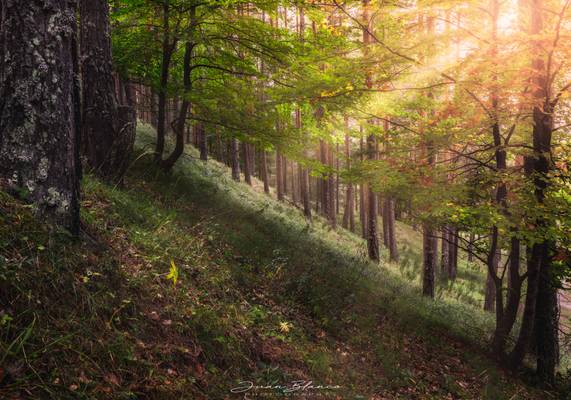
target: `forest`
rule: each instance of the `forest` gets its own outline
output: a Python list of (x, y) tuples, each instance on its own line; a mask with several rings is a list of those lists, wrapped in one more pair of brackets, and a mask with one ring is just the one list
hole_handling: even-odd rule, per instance
[(242, 399), (295, 397), (303, 399), (571, 399), (571, 0), (0, 0), (0, 399)]

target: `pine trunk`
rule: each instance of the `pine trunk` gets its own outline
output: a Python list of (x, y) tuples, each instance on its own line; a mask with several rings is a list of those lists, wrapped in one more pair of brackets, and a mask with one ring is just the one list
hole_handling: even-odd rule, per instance
[(27, 1), (5, 0), (1, 2), (0, 25), (0, 39), (3, 61), (0, 65), (0, 177), (0, 183), (19, 193), (26, 191), (28, 199), (34, 202), (36, 212), (64, 226), (74, 234), (79, 233), (79, 182), (81, 172), (79, 158), (80, 108), (76, 37), (76, 7), (73, 1), (43, 0)]
[(113, 76), (109, 19), (109, 6), (107, 0), (80, 0), (81, 27), (80, 31), (82, 84), (83, 92), (82, 141), (88, 163), (92, 171), (100, 178), (114, 182), (121, 181), (127, 168), (129, 159), (133, 150), (135, 135), (136, 120), (130, 107), (118, 106)]

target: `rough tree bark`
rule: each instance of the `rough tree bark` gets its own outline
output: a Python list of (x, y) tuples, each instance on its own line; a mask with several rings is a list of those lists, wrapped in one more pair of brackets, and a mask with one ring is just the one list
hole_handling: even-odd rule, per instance
[(79, 233), (79, 182), (81, 172), (79, 158), (80, 105), (79, 93), (76, 36), (76, 4), (72, 1), (50, 0), (23, 1), (15, 0), (2, 0), (0, 18), (0, 45), (4, 61), (0, 64), (0, 178), (0, 184), (5, 184), (9, 189), (27, 192), (27, 198), (35, 204), (37, 214), (45, 216), (69, 229), (74, 234)]
[(80, 30), (82, 85), (83, 90), (82, 141), (85, 154), (89, 166), (98, 177), (111, 181), (121, 181), (126, 170), (135, 139), (136, 121), (134, 110), (129, 107), (117, 105), (115, 82), (113, 78), (109, 16), (109, 4), (107, 0), (80, 0), (80, 6), (81, 26)]

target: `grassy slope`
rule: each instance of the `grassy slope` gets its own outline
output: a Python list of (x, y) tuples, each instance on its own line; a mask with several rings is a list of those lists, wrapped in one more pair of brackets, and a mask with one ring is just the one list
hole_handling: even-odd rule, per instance
[[(212, 399), (235, 398), (228, 390), (242, 379), (264, 384), (304, 379), (343, 387), (329, 394), (338, 398), (511, 399), (546, 397), (494, 367), (478, 350), (489, 334), (492, 321), (480, 311), (456, 300), (455, 292), (443, 289), (441, 299), (434, 302), (418, 297), (418, 286), (405, 279), (407, 267), (369, 264), (362, 241), (348, 232), (333, 232), (320, 219), (309, 225), (298, 211), (231, 180), (225, 167), (215, 162), (202, 163), (190, 152), (170, 176), (158, 172), (144, 155), (133, 165), (124, 188), (109, 187), (86, 176), (82, 214), (85, 234), (82, 241), (73, 241), (63, 232), (33, 221), (30, 208), (0, 192), (0, 398), (107, 399)], [(415, 265), (414, 232), (401, 225), (400, 234), (411, 242), (403, 264)], [(175, 285), (167, 277), (172, 262), (180, 275)]]

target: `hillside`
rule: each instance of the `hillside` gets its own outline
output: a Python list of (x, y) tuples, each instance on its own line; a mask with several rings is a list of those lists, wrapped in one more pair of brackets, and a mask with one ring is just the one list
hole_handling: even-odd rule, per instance
[(282, 385), (301, 380), (330, 387), (296, 392), (301, 398), (374, 399), (517, 399), (558, 398), (553, 394), (530, 388), (524, 382), (498, 368), (481, 350), (493, 326), (492, 318), (477, 307), (483, 280), (481, 273), (468, 271), (462, 263), (460, 281), (453, 290), (444, 281), (436, 301), (420, 297), (417, 282), (410, 280), (419, 258), (417, 233), (406, 225), (399, 225), (403, 265), (372, 264), (365, 259), (366, 249), (360, 238), (342, 230), (334, 231), (317, 218), (310, 225), (296, 208), (277, 202), (255, 189), (232, 181), (226, 167), (214, 161), (202, 162), (190, 149), (171, 175), (159, 172), (150, 161), (144, 128), (138, 146), (138, 156), (129, 171), (124, 187), (111, 187), (85, 175), (82, 204), (82, 240), (72, 241), (66, 232), (34, 221), (30, 206), (0, 192), (0, 399), (216, 399), (249, 398), (276, 394), (280, 389), (252, 388), (247, 395), (230, 393), (242, 381), (252, 381), (256, 385)]

